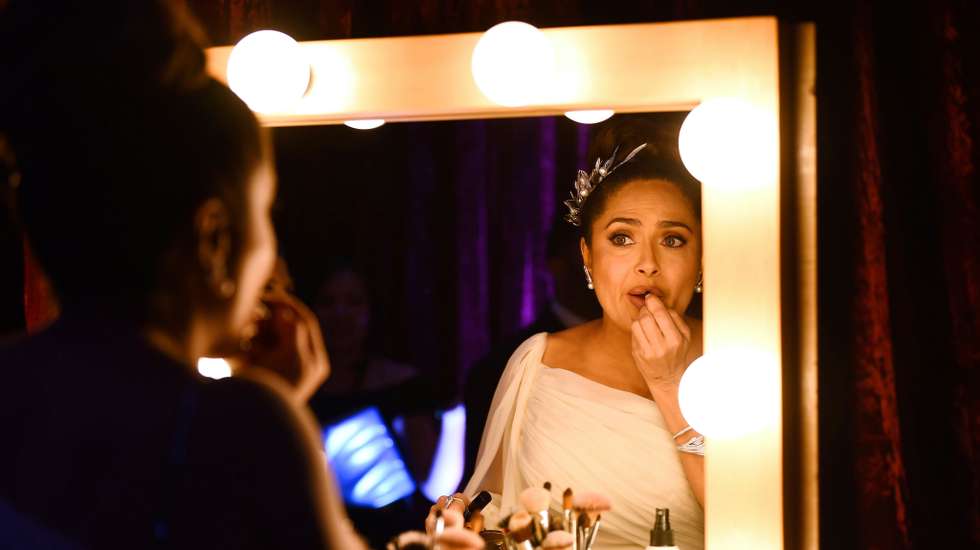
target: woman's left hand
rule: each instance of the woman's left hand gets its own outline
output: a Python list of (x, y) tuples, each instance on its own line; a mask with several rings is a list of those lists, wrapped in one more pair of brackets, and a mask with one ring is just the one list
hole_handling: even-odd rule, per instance
[(681, 315), (665, 306), (659, 298), (652, 294), (647, 294), (645, 308), (641, 309), (639, 316), (632, 324), (632, 355), (636, 365), (652, 393), (663, 391), (675, 391), (687, 366), (687, 358), (691, 340), (691, 331)]

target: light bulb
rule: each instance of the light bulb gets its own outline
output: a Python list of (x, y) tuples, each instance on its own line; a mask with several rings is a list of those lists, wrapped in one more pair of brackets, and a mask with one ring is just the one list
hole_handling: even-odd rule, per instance
[(261, 30), (248, 35), (236, 44), (229, 57), (227, 67), (228, 86), (254, 111), (264, 113), (287, 111), (295, 105), (304, 95), (310, 83), (311, 73), (310, 65), (299, 44), (286, 34), (271, 30)]
[(486, 31), (475, 46), (471, 61), (472, 74), (476, 85), (489, 100), (503, 106), (520, 106), (541, 102), (550, 97), (555, 69), (555, 56), (553, 48), (547, 37), (536, 27), (523, 22), (511, 21), (498, 24)]
[(232, 370), (230, 365), (225, 359), (217, 358), (200, 357), (197, 364), (198, 373), (207, 378), (217, 379), (226, 378), (232, 376)]
[(681, 159), (688, 171), (705, 185), (720, 186), (755, 187), (766, 184), (774, 175), (778, 136), (775, 119), (759, 108), (743, 100), (732, 98), (718, 98), (706, 101), (695, 108), (687, 116), (679, 132), (679, 147)]
[(595, 124), (606, 120), (613, 116), (615, 112), (614, 110), (603, 109), (605, 110), (587, 110), (569, 111), (565, 113), (566, 117), (576, 122), (583, 124)]
[(778, 363), (767, 353), (749, 349), (737, 349), (718, 353), (704, 355), (693, 362), (687, 369), (681, 379), (678, 398), (684, 418), (695, 430), (709, 438), (728, 439), (754, 432), (771, 425), (778, 419), (779, 410)]
[(355, 120), (345, 121), (344, 124), (349, 127), (360, 130), (368, 130), (377, 128), (385, 124), (384, 119), (363, 119), (359, 120)]

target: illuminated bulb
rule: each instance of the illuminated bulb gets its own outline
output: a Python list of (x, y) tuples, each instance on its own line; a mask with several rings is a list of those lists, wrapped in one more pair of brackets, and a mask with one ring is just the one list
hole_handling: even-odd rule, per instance
[(609, 119), (616, 112), (613, 110), (581, 110), (577, 111), (570, 111), (565, 113), (566, 117), (576, 122), (583, 124), (595, 124)]
[(353, 120), (344, 122), (345, 125), (351, 128), (362, 130), (368, 130), (377, 128), (385, 124), (384, 119), (364, 119), (360, 120)]
[(474, 80), (477, 86), (490, 101), (505, 106), (521, 106), (543, 101), (549, 97), (555, 69), (555, 55), (549, 39), (536, 27), (523, 22), (511, 21), (498, 24), (486, 31), (477, 44), (472, 54), (471, 67)]
[(226, 378), (232, 376), (232, 370), (230, 365), (226, 360), (219, 358), (200, 357), (197, 364), (198, 373), (207, 378), (217, 379)]
[(778, 378), (778, 363), (765, 353), (752, 350), (731, 350), (726, 352), (701, 356), (688, 367), (681, 380), (679, 390), (679, 403), (685, 419), (695, 430), (709, 438), (728, 439), (758, 431), (764, 427), (773, 425), (778, 418), (780, 397), (778, 387), (775, 382)]
[(227, 68), (228, 85), (253, 111), (265, 113), (287, 111), (301, 99), (309, 86), (311, 75), (310, 65), (299, 44), (286, 34), (271, 30), (261, 30), (248, 35), (238, 42), (229, 56)]
[(688, 114), (679, 132), (679, 147), (681, 159), (688, 171), (705, 185), (723, 186), (754, 187), (767, 184), (775, 174), (777, 143), (776, 121), (762, 110), (743, 100), (732, 98), (710, 99), (699, 105)]

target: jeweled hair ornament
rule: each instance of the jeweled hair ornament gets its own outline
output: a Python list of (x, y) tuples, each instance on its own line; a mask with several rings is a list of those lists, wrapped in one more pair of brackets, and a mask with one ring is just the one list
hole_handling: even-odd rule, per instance
[(579, 169), (574, 184), (574, 189), (571, 193), (571, 199), (563, 201), (569, 210), (564, 219), (576, 227), (581, 227), (580, 214), (588, 197), (600, 183), (620, 167), (634, 158), (648, 144), (644, 143), (634, 149), (620, 162), (613, 167), (612, 164), (620, 147), (618, 145), (610, 156), (604, 163), (601, 158), (597, 158), (593, 170), (589, 173)]

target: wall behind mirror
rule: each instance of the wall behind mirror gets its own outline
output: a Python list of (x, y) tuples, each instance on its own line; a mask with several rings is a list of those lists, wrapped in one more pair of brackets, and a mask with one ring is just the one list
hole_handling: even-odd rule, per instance
[[(582, 276), (577, 230), (561, 219), (577, 169), (589, 167), (588, 151), (593, 135), (605, 125), (620, 123), (625, 117), (639, 119), (652, 131), (650, 139), (676, 147), (676, 136), (686, 112), (619, 115), (595, 126), (581, 125), (563, 117), (547, 117), (390, 124), (366, 132), (342, 126), (283, 127), (271, 129), (276, 148), (279, 189), (275, 215), (280, 248), (299, 295), (320, 317), (334, 369), (317, 414), (326, 425), (369, 404), (379, 405), (385, 417), (406, 416), (416, 435), (399, 441), (409, 469), (423, 490), (433, 460), (440, 427), (435, 409), (448, 410), (463, 397), (485, 403), (468, 413), (468, 447), (475, 449), (496, 383), (496, 374), (476, 374), (464, 393), (467, 372), (491, 352), (503, 362), (527, 331), (554, 330), (554, 301), (581, 318), (595, 318), (600, 311)], [(375, 517), (385, 511), (352, 510), (360, 530), (382, 540)], [(467, 455), (466, 482), (475, 450)], [(698, 301), (690, 312), (700, 316)], [(383, 391), (401, 385), (405, 391)], [(385, 522), (394, 531), (398, 522)]]

